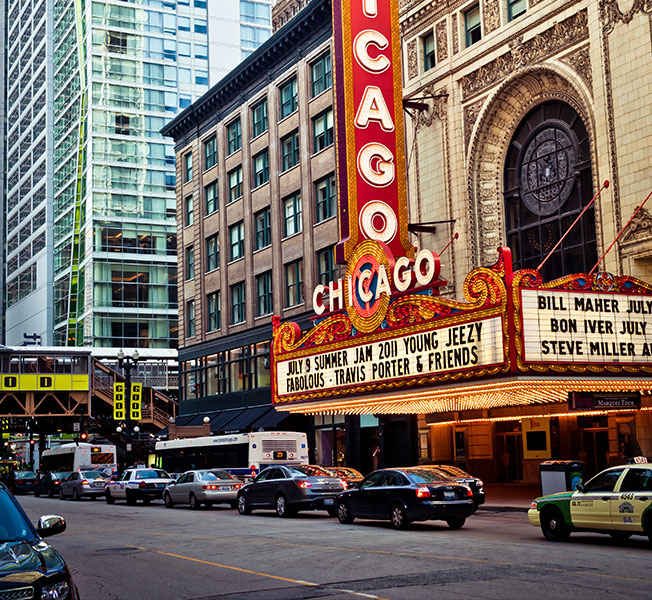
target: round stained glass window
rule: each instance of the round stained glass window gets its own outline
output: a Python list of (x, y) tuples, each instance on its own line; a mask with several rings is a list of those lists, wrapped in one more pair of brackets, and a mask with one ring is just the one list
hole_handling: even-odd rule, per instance
[(556, 212), (568, 199), (572, 191), (575, 177), (576, 153), (570, 137), (561, 129), (557, 127), (547, 127), (532, 137), (526, 146), (520, 168), (520, 176), (522, 201), (532, 213), (542, 216), (547, 216)]

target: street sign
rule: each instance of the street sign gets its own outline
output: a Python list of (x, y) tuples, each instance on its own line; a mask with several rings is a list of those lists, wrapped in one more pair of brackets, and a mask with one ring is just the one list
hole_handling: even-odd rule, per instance
[(139, 421), (141, 419), (142, 393), (142, 383), (131, 383), (131, 391), (130, 398), (131, 402), (130, 411), (130, 416), (131, 420)]
[(114, 382), (114, 411), (113, 416), (114, 420), (120, 421), (124, 420), (126, 416), (125, 409), (125, 382)]
[(73, 431), (75, 432), (79, 432), (80, 430), (80, 423), (73, 423)]

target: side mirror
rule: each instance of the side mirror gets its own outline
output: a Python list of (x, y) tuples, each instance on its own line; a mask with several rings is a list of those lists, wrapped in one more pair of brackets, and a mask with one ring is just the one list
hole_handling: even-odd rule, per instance
[(582, 483), (578, 483), (577, 485), (576, 483), (575, 489), (580, 492), (585, 493), (585, 489), (583, 484)]
[(40, 517), (37, 527), (37, 533), (43, 538), (59, 534), (66, 530), (66, 523), (63, 517), (55, 515), (45, 515)]

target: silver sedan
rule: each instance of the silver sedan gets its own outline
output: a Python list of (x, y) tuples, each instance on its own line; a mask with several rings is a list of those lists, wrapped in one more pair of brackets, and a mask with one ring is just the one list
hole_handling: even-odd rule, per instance
[(90, 497), (92, 500), (99, 496), (104, 496), (105, 484), (108, 479), (102, 472), (96, 471), (78, 471), (70, 473), (67, 478), (63, 480), (59, 488), (59, 498), (64, 499), (71, 496), (73, 500), (78, 500), (84, 497)]
[(183, 473), (176, 481), (172, 482), (166, 487), (163, 496), (166, 507), (171, 508), (176, 504), (189, 504), (191, 509), (197, 509), (203, 504), (209, 507), (218, 503), (228, 503), (233, 508), (237, 508), (237, 492), (243, 485), (242, 481), (232, 476), (226, 471), (218, 469), (206, 469), (204, 470), (193, 470)]

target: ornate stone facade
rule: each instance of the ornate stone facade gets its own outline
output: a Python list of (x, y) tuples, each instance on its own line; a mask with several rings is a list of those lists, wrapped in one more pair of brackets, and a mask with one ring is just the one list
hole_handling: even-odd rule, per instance
[(446, 20), (436, 23), (435, 34), (437, 53), (437, 61), (445, 61), (448, 57), (448, 46), (447, 25)]

